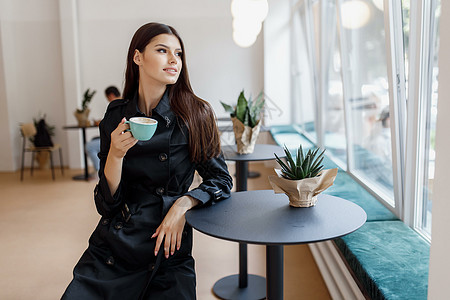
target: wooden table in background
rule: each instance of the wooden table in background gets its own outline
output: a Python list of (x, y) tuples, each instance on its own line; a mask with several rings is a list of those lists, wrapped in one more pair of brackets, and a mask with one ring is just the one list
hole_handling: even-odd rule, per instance
[(84, 127), (76, 125), (72, 125), (74, 126), (64, 126), (63, 129), (68, 130), (74, 129), (81, 130), (82, 132), (83, 153), (84, 170), (84, 174), (74, 176), (73, 179), (76, 180), (83, 180), (87, 181), (91, 178), (94, 177), (89, 174), (88, 170), (88, 166), (86, 148), (86, 129), (91, 128), (97, 128), (99, 127), (94, 125), (88, 126), (84, 126)]

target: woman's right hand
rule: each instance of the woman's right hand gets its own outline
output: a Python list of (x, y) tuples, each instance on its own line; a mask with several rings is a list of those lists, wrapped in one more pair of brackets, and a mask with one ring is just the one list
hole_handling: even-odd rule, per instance
[(136, 144), (138, 140), (134, 138), (129, 130), (129, 124), (124, 123), (127, 119), (123, 118), (115, 130), (111, 133), (111, 137), (110, 154), (116, 158), (120, 158), (120, 159), (124, 157), (128, 150)]

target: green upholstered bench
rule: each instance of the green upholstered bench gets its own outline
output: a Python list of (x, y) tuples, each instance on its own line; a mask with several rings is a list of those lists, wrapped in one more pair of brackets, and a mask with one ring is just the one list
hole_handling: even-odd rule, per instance
[(372, 195), (343, 170), (340, 169), (333, 185), (323, 193), (343, 198), (357, 204), (365, 210), (367, 214), (367, 222), (375, 221), (398, 220), (398, 218)]
[[(356, 232), (334, 240), (346, 260), (354, 275), (371, 299), (426, 299), (428, 283), (429, 244), (425, 241), (414, 231), (407, 226), (348, 174), (338, 166), (326, 155), (323, 162), (326, 169), (338, 167), (338, 174), (333, 186), (326, 190), (325, 193), (343, 198), (353, 202), (362, 207), (367, 212), (367, 223)], [(271, 133), (275, 142), (282, 146), (286, 145), (292, 152), (301, 144), (304, 149), (315, 147), (313, 143), (300, 133), (297, 126), (272, 126)]]
[(429, 244), (419, 237), (417, 233), (400, 221), (374, 221), (368, 222), (358, 230), (334, 241), (361, 284), (372, 299), (427, 299), (429, 255)]
[(287, 146), (289, 150), (293, 151), (291, 150), (298, 148), (301, 143), (304, 149), (311, 148), (315, 145), (310, 142), (307, 138), (300, 134), (294, 125), (280, 125), (278, 126), (271, 126), (270, 132), (273, 138), (277, 144), (283, 147)]

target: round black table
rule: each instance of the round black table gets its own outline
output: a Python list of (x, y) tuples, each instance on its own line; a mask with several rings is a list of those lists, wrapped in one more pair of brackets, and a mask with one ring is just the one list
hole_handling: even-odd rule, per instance
[(235, 242), (266, 245), (266, 295), (268, 300), (274, 300), (283, 299), (283, 245), (309, 243), (330, 240), (350, 233), (358, 229), (365, 223), (367, 216), (364, 210), (357, 205), (344, 199), (320, 193), (316, 206), (307, 208), (296, 208), (290, 207), (288, 197), (283, 194), (276, 194), (271, 190), (262, 190), (260, 191), (249, 191), (232, 193), (231, 198), (226, 199), (211, 206), (199, 209), (193, 209), (186, 213), (186, 220), (192, 227), (201, 232), (214, 237)]
[[(239, 274), (225, 277), (216, 282), (213, 288), (214, 293), (219, 297), (223, 299), (264, 299), (266, 292), (266, 279), (258, 275), (248, 274), (247, 243), (239, 243)], [(223, 146), (222, 149), (225, 159), (236, 162), (236, 191), (247, 191), (247, 180), (249, 176), (248, 167), (248, 162), (253, 161), (263, 161), (275, 159), (274, 152), (280, 157), (286, 157), (283, 148), (277, 145), (265, 144), (256, 144), (253, 153), (249, 154), (238, 154), (236, 145)]]
[(76, 125), (74, 126), (65, 126), (62, 128), (66, 130), (71, 129), (81, 129), (82, 133), (83, 153), (84, 170), (84, 174), (73, 176), (74, 181), (75, 180), (84, 180), (88, 181), (91, 178), (93, 178), (93, 176), (89, 174), (88, 170), (88, 166), (86, 148), (86, 129), (89, 128), (97, 128), (99, 127), (95, 125), (85, 126), (80, 126)]

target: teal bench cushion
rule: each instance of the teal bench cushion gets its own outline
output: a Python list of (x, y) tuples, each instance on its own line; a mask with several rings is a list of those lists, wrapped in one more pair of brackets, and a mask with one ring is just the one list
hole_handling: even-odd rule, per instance
[(290, 125), (279, 125), (277, 126), (272, 126), (270, 130), (272, 136), (276, 143), (282, 147), (286, 146), (291, 152), (295, 149), (301, 144), (304, 149), (312, 148), (315, 145), (297, 131), (294, 126)]
[(354, 202), (365, 210), (367, 214), (367, 222), (389, 220), (398, 220), (398, 218), (388, 209), (382, 204), (371, 194), (359, 184), (349, 175), (344, 171), (340, 169), (333, 185), (323, 193), (343, 198), (353, 202)]
[(427, 299), (429, 256), (429, 245), (426, 241), (419, 237), (417, 233), (400, 221), (384, 221), (380, 222), (368, 222), (358, 230), (346, 236), (334, 240), (351, 268), (372, 299)]

